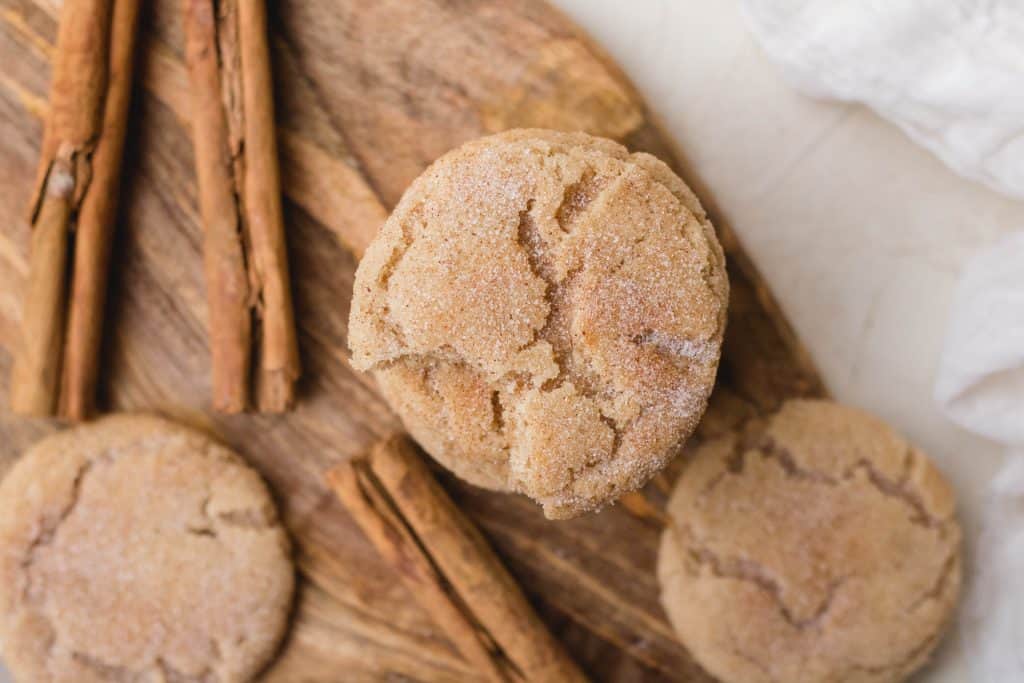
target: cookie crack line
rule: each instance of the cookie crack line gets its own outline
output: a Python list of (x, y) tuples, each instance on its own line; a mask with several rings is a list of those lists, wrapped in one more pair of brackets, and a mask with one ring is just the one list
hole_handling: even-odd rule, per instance
[(140, 669), (135, 669), (124, 665), (110, 663), (97, 656), (77, 650), (70, 650), (72, 659), (87, 668), (95, 672), (107, 680), (118, 681), (135, 681), (145, 674), (150, 673), (157, 673), (162, 680), (179, 682), (195, 681), (197, 683), (212, 683), (217, 680), (215, 673), (211, 667), (207, 667), (197, 676), (189, 675), (170, 664), (165, 657), (159, 656), (155, 657), (151, 664)]
[[(623, 436), (632, 426), (637, 418), (628, 422), (625, 429), (619, 428), (616, 421), (611, 417), (607, 415), (598, 408), (600, 421), (613, 430), (613, 444), (606, 459), (602, 460), (585, 462), (578, 466), (568, 468), (566, 472), (568, 476), (567, 490), (571, 491), (579, 480), (589, 472), (599, 467), (604, 463), (613, 461), (617, 457), (623, 441)], [(574, 494), (564, 492), (544, 499), (554, 504), (566, 504), (578, 499)], [(614, 486), (609, 483), (608, 488), (609, 493), (614, 490)], [(607, 503), (601, 505), (598, 509), (604, 508)]]
[[(534, 330), (533, 339), (522, 348), (528, 348), (539, 341), (547, 341), (552, 350), (553, 361), (558, 369), (558, 376), (544, 383), (541, 391), (552, 391), (571, 380), (581, 396), (592, 399), (597, 395), (595, 378), (571, 362), (575, 350), (571, 339), (571, 314), (569, 302), (563, 299), (565, 292), (583, 266), (578, 266), (566, 272), (562, 279), (558, 280), (547, 254), (549, 249), (537, 226), (532, 212), (536, 201), (531, 198), (520, 212), (515, 234), (515, 240), (527, 259), (531, 272), (545, 284), (544, 299), (549, 308), (543, 324)], [(595, 173), (589, 167), (575, 183), (571, 183), (564, 188), (561, 202), (552, 216), (563, 233), (567, 233), (614, 184), (610, 179), (599, 183), (594, 180)], [(554, 327), (558, 321), (566, 328), (560, 335)], [(569, 216), (565, 216), (566, 202), (574, 203)], [(591, 194), (581, 189), (587, 185), (592, 192), (596, 188), (596, 193)]]
[[(526, 348), (540, 341), (547, 341), (552, 350), (553, 360), (558, 369), (558, 375), (541, 386), (540, 391), (555, 391), (569, 380), (581, 396), (593, 400), (598, 393), (594, 388), (597, 383), (591, 375), (587, 375), (570, 360), (575, 350), (571, 338), (571, 318), (560, 321), (567, 329), (560, 335), (552, 327), (558, 320), (557, 309), (560, 305), (562, 318), (570, 315), (569, 302), (560, 299), (579, 268), (569, 272), (561, 281), (557, 280), (547, 256), (547, 246), (537, 227), (532, 212), (536, 202), (531, 197), (520, 212), (516, 230), (516, 240), (527, 259), (531, 272), (545, 284), (544, 298), (549, 310), (542, 326), (534, 330), (533, 338)], [(553, 214), (562, 232), (568, 233), (572, 225), (582, 218), (614, 182), (596, 182), (594, 172), (588, 168), (576, 182), (564, 187), (562, 200)], [(607, 459), (612, 460), (617, 456), (621, 446), (623, 434), (616, 422), (599, 409), (599, 419), (612, 430), (613, 442)], [(568, 470), (568, 489), (572, 489), (582, 474), (598, 466), (600, 462), (588, 462), (579, 467), (573, 467)], [(565, 503), (565, 494), (553, 497), (555, 503)], [(567, 209), (567, 201), (572, 203), (571, 210)], [(596, 187), (596, 193), (588, 194)]]
[[(724, 254), (718, 242), (717, 232), (708, 218), (705, 209), (694, 194), (691, 198), (696, 203), (692, 205), (670, 185), (656, 175), (650, 172), (645, 165), (636, 161), (635, 157), (646, 153), (640, 152), (632, 154), (628, 157), (627, 163), (646, 172), (659, 185), (664, 188), (675, 197), (681, 206), (697, 223), (700, 228), (701, 238), (709, 250), (705, 263), (700, 270), (700, 274), (706, 289), (716, 297), (722, 288), (714, 283), (714, 274), (715, 270), (726, 266)], [(720, 314), (721, 319), (720, 324), (724, 326), (728, 312), (727, 308), (723, 307)]]
[(931, 651), (942, 637), (946, 623), (942, 623), (920, 643), (903, 656), (890, 662), (876, 665), (869, 665), (847, 660), (846, 665), (850, 668), (870, 674), (889, 674), (895, 671), (909, 673), (921, 658)]
[(935, 581), (930, 588), (922, 593), (920, 597), (911, 604), (907, 609), (908, 612), (914, 612), (923, 605), (929, 602), (937, 599), (943, 594), (947, 584), (953, 575), (959, 564), (959, 553), (958, 549), (955, 545), (947, 556), (937, 576)]
[(187, 534), (219, 539), (218, 524), (229, 527), (250, 531), (262, 532), (275, 529), (277, 524), (277, 517), (272, 505), (268, 504), (260, 508), (247, 508), (227, 510), (211, 515), (208, 510), (210, 499), (209, 496), (203, 503), (201, 507), (203, 519), (206, 523), (202, 525), (187, 525), (184, 530)]
[(72, 650), (71, 655), (72, 659), (89, 669), (94, 671), (106, 679), (111, 680), (130, 680), (137, 677), (146, 670), (139, 671), (120, 665), (112, 664), (104, 661), (98, 657), (76, 650)]
[(224, 511), (214, 517), (224, 525), (243, 529), (261, 531), (275, 528), (277, 520), (271, 505), (268, 504), (261, 508), (248, 508)]
[[(937, 517), (930, 512), (918, 494), (906, 487), (912, 466), (912, 448), (908, 450), (909, 461), (905, 459), (904, 471), (899, 480), (894, 481), (885, 477), (868, 458), (861, 458), (845, 469), (838, 478), (818, 471), (803, 468), (796, 461), (789, 450), (781, 446), (770, 436), (762, 434), (754, 438), (737, 438), (726, 469), (735, 476), (743, 473), (746, 456), (752, 451), (758, 451), (764, 458), (774, 460), (789, 478), (835, 487), (854, 480), (858, 472), (862, 472), (875, 490), (886, 497), (898, 500), (908, 507), (913, 513), (909, 518), (910, 522), (944, 534), (949, 520)], [(705, 493), (709, 493), (720, 480), (716, 477), (709, 485)]]
[[(533, 331), (533, 338), (526, 348), (542, 340), (546, 341), (551, 345), (553, 360), (558, 369), (558, 375), (553, 381), (557, 387), (564, 382), (567, 371), (564, 345), (550, 333), (558, 304), (556, 297), (562, 286), (551, 273), (551, 267), (542, 254), (543, 239), (537, 229), (531, 213), (535, 202), (532, 198), (527, 201), (525, 208), (520, 211), (515, 235), (516, 241), (526, 257), (531, 273), (545, 283), (544, 298), (548, 308), (544, 323)], [(571, 353), (571, 340), (568, 352)]]
[(186, 534), (199, 537), (206, 537), (218, 540), (220, 539), (215, 529), (208, 527), (187, 526), (185, 529)]
[(573, 225), (580, 217), (586, 213), (589, 207), (602, 193), (604, 189), (610, 182), (609, 178), (598, 178), (596, 173), (593, 169), (588, 167), (581, 175), (578, 180), (565, 186), (561, 201), (554, 213), (554, 217), (560, 229), (565, 233), (570, 233)]
[(51, 544), (60, 528), (73, 512), (80, 499), (82, 486), (86, 476), (91, 470), (94, 464), (91, 460), (83, 461), (72, 482), (69, 498), (54, 521), (43, 526), (31, 541), (26, 549), (22, 564), (22, 569), (25, 573), (26, 577), (23, 599), (28, 603), (30, 598), (29, 593), (32, 582), (32, 570), (35, 564), (36, 557), (41, 550)]
[(420, 352), (416, 351), (406, 351), (387, 358), (375, 361), (367, 368), (368, 371), (375, 372), (385, 371), (397, 365), (411, 361), (418, 361), (425, 365), (442, 362), (455, 366), (467, 368), (478, 372), (483, 370), (474, 366), (456, 353), (448, 346), (443, 346), (432, 350)]
[(730, 651), (739, 658), (749, 663), (761, 672), (772, 683), (779, 683), (778, 679), (774, 676), (769, 667), (752, 655), (743, 651), (734, 633), (729, 629), (728, 635), (731, 642)]
[(716, 345), (710, 341), (701, 339), (677, 338), (652, 329), (646, 329), (640, 334), (634, 335), (629, 341), (638, 346), (649, 346), (668, 356), (682, 360), (688, 363), (698, 363), (707, 367), (717, 359), (718, 352)]
[(782, 598), (782, 590), (777, 580), (769, 575), (763, 566), (756, 562), (745, 558), (721, 558), (704, 544), (695, 543), (691, 544), (685, 542), (678, 527), (674, 527), (677, 542), (685, 551), (691, 560), (700, 566), (708, 568), (716, 578), (731, 579), (751, 583), (771, 596), (784, 620), (799, 632), (819, 626), (832, 607), (836, 596), (848, 577), (837, 577), (830, 582), (825, 596), (813, 612), (804, 618), (798, 618)]
[[(377, 277), (377, 281), (384, 294), (381, 313), (381, 319), (394, 336), (396, 340), (402, 347), (406, 347), (405, 335), (400, 324), (392, 319), (390, 305), (388, 298), (391, 278), (415, 240), (411, 230), (400, 222), (401, 239), (399, 244), (395, 245)], [(410, 213), (418, 214), (421, 210), (421, 205), (417, 205)]]
[(614, 459), (621, 447), (622, 442), (623, 432), (619, 427), (616, 421), (599, 409), (599, 420), (612, 430), (613, 436), (613, 441), (610, 453), (610, 459)]
[(501, 400), (500, 392), (497, 390), (491, 390), (491, 397), (492, 421), (491, 427), (493, 431), (500, 436), (504, 436), (506, 427), (504, 415), (504, 407)]

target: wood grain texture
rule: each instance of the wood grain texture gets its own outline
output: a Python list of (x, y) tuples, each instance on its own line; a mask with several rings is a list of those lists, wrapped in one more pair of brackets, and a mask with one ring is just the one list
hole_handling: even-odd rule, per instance
[[(140, 90), (125, 163), (127, 171), (115, 250), (100, 402), (108, 410), (154, 410), (207, 429), (247, 456), (271, 483), (296, 543), (301, 580), (295, 625), (267, 681), (480, 680), (404, 590), (326, 488), (321, 475), (332, 465), (362, 452), (398, 425), (371, 385), (347, 366), (346, 329), (356, 259), (410, 180), (438, 155), (473, 137), (519, 124), (586, 129), (669, 159), (674, 155), (633, 90), (573, 26), (540, 0), (287, 0), (270, 4), (271, 45), (295, 311), (304, 368), (295, 412), (279, 416), (222, 416), (209, 411), (207, 317), (182, 36), (178, 0), (154, 0), (142, 16)], [(478, 524), (549, 623), (596, 681), (709, 681), (678, 643), (658, 605), (654, 565), (659, 529), (655, 521), (631, 515), (623, 505), (570, 522), (549, 523), (526, 498), (482, 492), (444, 477), (442, 482)], [(6, 133), (0, 141), (0, 218), (8, 228), (0, 233), (0, 382), (7, 385), (26, 277), (29, 233), (16, 200), (28, 189), (39, 144), (56, 16), (53, 0), (0, 0), (0, 51), (7, 65), (0, 77), (0, 116)], [(728, 251), (733, 294), (721, 380), (700, 432), (705, 436), (775, 407), (788, 396), (824, 393), (819, 377), (729, 228), (716, 222)], [(14, 419), (5, 404), (0, 415), (0, 471), (55, 424)], [(644, 490), (650, 505), (659, 508), (672, 473), (666, 474)]]

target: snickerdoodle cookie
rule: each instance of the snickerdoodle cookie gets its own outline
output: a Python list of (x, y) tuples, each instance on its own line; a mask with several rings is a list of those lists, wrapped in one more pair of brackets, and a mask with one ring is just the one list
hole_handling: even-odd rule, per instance
[(663, 604), (681, 640), (706, 669), (726, 683), (825, 682), (887, 683), (902, 680), (925, 662), (940, 637), (957, 602), (961, 578), (960, 529), (954, 515), (954, 493), (930, 460), (879, 420), (851, 408), (823, 401), (792, 401), (768, 421), (701, 446), (681, 476), (669, 503), (670, 527), (663, 533), (658, 568)]
[(215, 683), (249, 680), (269, 662), (286, 628), (295, 579), (289, 545), (262, 479), (235, 454), (201, 434), (154, 417), (117, 416), (46, 438), (28, 451), (0, 484), (0, 636), (6, 662), (19, 681), (72, 682), (136, 680)]
[(647, 154), (631, 154), (615, 142), (586, 135), (539, 130), (516, 130), (471, 142), (439, 159), (411, 185), (358, 267), (350, 323), (350, 343), (356, 368), (374, 371), (383, 392), (412, 434), (437, 460), (468, 481), (491, 489), (523, 492), (542, 504), (548, 518), (568, 518), (598, 507), (643, 484), (674, 455), (696, 426), (714, 381), (726, 317), (728, 287), (722, 250), (696, 197), (664, 163)]

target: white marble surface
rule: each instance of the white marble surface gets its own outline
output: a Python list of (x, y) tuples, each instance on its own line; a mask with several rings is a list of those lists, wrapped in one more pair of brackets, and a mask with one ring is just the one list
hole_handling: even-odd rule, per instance
[[(963, 261), (977, 248), (1010, 231), (1024, 229), (1024, 202), (1016, 202), (957, 176), (864, 107), (812, 101), (792, 91), (748, 35), (735, 1), (671, 0), (553, 0), (599, 42), (633, 80), (673, 138), (689, 169), (688, 178), (709, 191), (704, 192), (719, 214), (734, 227), (770, 283), (824, 375), (830, 390), (840, 399), (883, 416), (931, 454), (957, 487), (969, 543), (976, 535), (985, 486), (1003, 457), (998, 446), (967, 434), (943, 418), (932, 399), (932, 387), (953, 287)], [(929, 683), (960, 683), (971, 680), (956, 632), (945, 641), (935, 663), (917, 679)]]
[[(601, 43), (629, 75), (671, 134), (690, 169), (689, 178), (710, 189), (708, 199), (740, 235), (768, 279), (837, 398), (880, 414), (925, 448), (952, 478), (963, 501), (962, 510), (969, 538), (975, 533), (984, 486), (1000, 461), (999, 449), (954, 427), (939, 414), (932, 400), (932, 385), (952, 288), (961, 264), (974, 249), (1011, 230), (1024, 228), (1024, 203), (1014, 202), (952, 174), (892, 127), (861, 107), (813, 102), (789, 90), (747, 34), (733, 1), (675, 0), (553, 0)], [(961, 683), (970, 679), (956, 636), (947, 639), (935, 664), (919, 678), (928, 683)], [(1, 669), (0, 682), (9, 683)]]

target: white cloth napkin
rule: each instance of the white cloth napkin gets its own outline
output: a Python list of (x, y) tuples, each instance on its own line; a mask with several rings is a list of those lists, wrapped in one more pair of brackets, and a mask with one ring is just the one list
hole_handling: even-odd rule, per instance
[(949, 417), (965, 428), (997, 441), (1024, 449), (1024, 231), (1009, 235), (972, 257), (963, 271), (953, 301), (949, 326), (936, 383), (936, 397)]
[(990, 485), (982, 533), (978, 542), (975, 571), (961, 627), (976, 679), (990, 683), (1018, 683), (1024, 680), (1024, 231), (1010, 235), (974, 256), (965, 268), (954, 297), (949, 326), (936, 383), (936, 398), (949, 417), (967, 429), (1006, 444), (1009, 451), (1006, 464)]
[[(1024, 0), (740, 0), (752, 32), (794, 85), (811, 95), (866, 103), (955, 170), (1012, 196), (1024, 198)], [(989, 683), (1021, 683), (1024, 679), (1024, 232), (1008, 237), (973, 257), (965, 269), (956, 292), (936, 386), (936, 398), (947, 415), (964, 428), (1006, 444), (1008, 453), (1004, 469), (991, 481), (981, 536), (977, 540), (974, 572), (961, 627), (974, 680)]]
[(973, 680), (988, 683), (1019, 683), (1024, 680), (1024, 450), (1010, 456), (1003, 469), (990, 484), (990, 496), (978, 545), (974, 576), (961, 620), (961, 632), (973, 672)]
[(933, 152), (955, 171), (1011, 195), (1024, 198), (1024, 0), (740, 0), (752, 32), (772, 59), (780, 64), (788, 79), (808, 94), (865, 103), (904, 130), (914, 140)]

